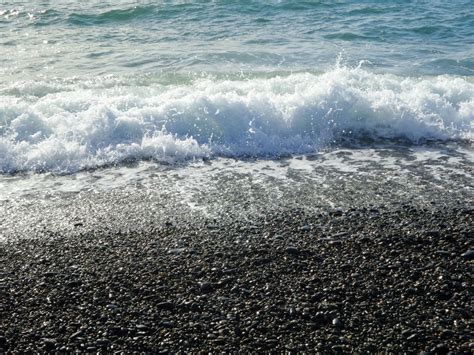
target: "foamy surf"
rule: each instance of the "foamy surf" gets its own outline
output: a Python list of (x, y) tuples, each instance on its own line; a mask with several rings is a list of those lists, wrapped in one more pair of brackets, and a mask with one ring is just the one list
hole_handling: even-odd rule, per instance
[(388, 74), (377, 74), (361, 68), (338, 67), (324, 73), (298, 73), (282, 75), (255, 75), (245, 78), (233, 77), (229, 79), (206, 76), (183, 81), (169, 81), (165, 83), (152, 77), (60, 81), (54, 82), (20, 82), (0, 88), (0, 172), (41, 171), (68, 173), (131, 161), (150, 160), (173, 162), (199, 158), (252, 156), (257, 157), (276, 157), (289, 154), (310, 153), (349, 140), (359, 142), (386, 140), (400, 140), (415, 144), (432, 140), (441, 141), (471, 141), (474, 118), (474, 83), (472, 78), (446, 75), (427, 77), (406, 77)]

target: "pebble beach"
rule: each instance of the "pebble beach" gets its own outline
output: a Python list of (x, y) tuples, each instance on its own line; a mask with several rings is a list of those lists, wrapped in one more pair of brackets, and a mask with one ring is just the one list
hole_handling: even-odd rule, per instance
[(436, 203), (422, 209), (408, 203), (397, 207), (381, 207), (326, 210), (310, 214), (297, 210), (268, 211), (267, 215), (250, 225), (233, 220), (178, 220), (117, 232), (93, 225), (94, 232), (18, 241), (1, 245), (1, 279), (0, 348), (5, 352), (95, 352), (136, 351), (148, 353), (193, 352), (256, 352), (271, 351), (310, 352), (423, 352), (440, 353), (473, 351), (472, 316), (472, 238), (473, 208), (461, 203)]

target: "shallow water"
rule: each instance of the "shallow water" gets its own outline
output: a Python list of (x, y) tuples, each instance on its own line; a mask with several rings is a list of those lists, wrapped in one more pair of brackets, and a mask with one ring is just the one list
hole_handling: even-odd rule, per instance
[(466, 206), (474, 204), (473, 181), (474, 152), (470, 146), (452, 143), (417, 146), (402, 144), (380, 144), (369, 147), (350, 147), (319, 152), (314, 154), (274, 159), (238, 159), (220, 158), (209, 161), (196, 160), (176, 165), (165, 165), (149, 161), (59, 176), (52, 174), (26, 174), (0, 177), (0, 208), (3, 218), (3, 234), (29, 234), (33, 231), (50, 230), (82, 232), (76, 228), (77, 221), (88, 221), (89, 228), (97, 228), (107, 222), (117, 229), (124, 229), (144, 227), (153, 221), (167, 221), (176, 219), (241, 220), (251, 221), (274, 211), (297, 209), (315, 212), (338, 208), (393, 206), (409, 203), (423, 208), (448, 202)]

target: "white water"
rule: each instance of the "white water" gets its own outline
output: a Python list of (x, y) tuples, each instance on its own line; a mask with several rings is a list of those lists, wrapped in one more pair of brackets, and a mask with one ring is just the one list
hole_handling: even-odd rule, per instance
[(354, 69), (339, 67), (323, 74), (299, 73), (282, 76), (225, 80), (206, 77), (192, 80), (186, 83), (162, 84), (152, 80), (139, 80), (103, 79), (62, 82), (23, 82), (0, 87), (0, 172), (7, 173), (22, 171), (47, 171), (65, 173), (130, 161), (149, 159), (172, 162), (196, 158), (223, 156), (277, 156), (296, 153), (310, 153), (348, 138), (362, 143), (367, 139), (401, 139), (415, 144), (429, 140), (471, 140), (474, 123), (474, 81), (470, 78), (449, 75), (415, 78), (371, 73), (360, 68)]

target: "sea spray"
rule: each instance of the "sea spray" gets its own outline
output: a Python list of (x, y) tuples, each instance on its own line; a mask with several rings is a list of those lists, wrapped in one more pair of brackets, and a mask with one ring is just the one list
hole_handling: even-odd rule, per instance
[(193, 79), (183, 83), (161, 83), (154, 78), (147, 81), (144, 77), (132, 85), (126, 85), (117, 78), (115, 85), (97, 85), (100, 80), (67, 82), (55, 81), (11, 84), (8, 88), (2, 88), (0, 99), (0, 171), (4, 173), (19, 171), (38, 171), (71, 172), (134, 160), (149, 159), (173, 161), (216, 156), (237, 157), (241, 156), (272, 157), (296, 153), (309, 153), (348, 140), (363, 142), (367, 140), (403, 140), (414, 144), (432, 140), (458, 140), (471, 141), (474, 118), (474, 83), (471, 78), (451, 75), (416, 77), (403, 77), (391, 74), (376, 74), (364, 69), (338, 66), (327, 72), (318, 74), (307, 72), (282, 75), (254, 75), (250, 78), (216, 79), (211, 76)]

